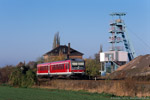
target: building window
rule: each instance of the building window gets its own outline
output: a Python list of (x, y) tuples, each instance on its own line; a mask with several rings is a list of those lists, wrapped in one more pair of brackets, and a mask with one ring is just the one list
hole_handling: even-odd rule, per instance
[(66, 51), (64, 47), (63, 51), (64, 55)]

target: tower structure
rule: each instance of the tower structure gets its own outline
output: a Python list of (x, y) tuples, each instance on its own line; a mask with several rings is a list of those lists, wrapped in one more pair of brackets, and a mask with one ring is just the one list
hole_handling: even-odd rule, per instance
[(114, 13), (109, 15), (114, 16), (116, 16), (114, 15), (119, 16), (119, 19), (111, 21), (110, 25), (111, 29), (110, 29), (109, 33), (111, 33), (111, 36), (109, 38), (109, 43), (111, 43), (110, 51), (123, 51), (123, 46), (119, 45), (123, 42), (122, 36), (121, 38), (121, 34), (124, 34), (125, 30), (125, 25), (123, 21), (122, 19), (121, 21), (121, 16), (125, 16), (125, 14), (123, 13), (118, 14), (120, 13)]
[[(110, 37), (110, 41), (109, 41), (112, 45), (110, 50), (115, 51), (123, 51), (123, 49), (127, 50), (125, 51), (128, 52), (128, 60), (130, 61), (136, 57), (136, 54), (134, 48), (133, 48), (128, 36), (128, 35), (126, 31), (126, 27), (124, 22), (125, 21), (121, 19), (121, 16), (125, 16), (127, 14), (125, 13), (113, 13), (109, 15), (114, 16), (118, 16), (119, 18), (115, 20), (113, 20), (110, 24), (111, 28), (110, 33), (113, 35)], [(123, 41), (124, 46), (119, 46), (116, 44), (122, 43)]]
[(121, 17), (127, 15), (124, 13), (111, 13), (113, 14), (109, 14), (114, 17), (120, 17), (116, 19), (112, 21), (111, 20), (109, 33), (111, 34), (109, 38), (109, 43), (111, 44), (111, 48), (110, 46), (109, 51), (100, 53), (100, 62), (104, 64), (101, 64), (105, 66), (102, 66), (101, 70), (101, 74), (103, 75), (107, 72), (111, 73), (111, 72), (115, 71), (118, 67), (125, 64), (129, 61), (130, 61), (136, 57), (135, 52), (132, 46), (125, 30), (126, 28), (124, 21), (121, 18)]

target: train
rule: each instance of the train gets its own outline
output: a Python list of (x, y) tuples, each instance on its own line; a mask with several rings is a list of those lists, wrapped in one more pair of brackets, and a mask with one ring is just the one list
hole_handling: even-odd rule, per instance
[(48, 77), (52, 78), (50, 77), (60, 76), (64, 76), (68, 77), (75, 76), (84, 76), (85, 74), (85, 61), (82, 59), (68, 59), (66, 60), (53, 62), (43, 63), (37, 65), (37, 76), (40, 77)]

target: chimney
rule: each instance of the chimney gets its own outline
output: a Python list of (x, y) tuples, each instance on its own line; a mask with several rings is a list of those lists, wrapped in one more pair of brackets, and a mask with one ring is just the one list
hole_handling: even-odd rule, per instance
[(69, 59), (70, 53), (70, 43), (68, 43), (68, 50), (67, 59)]

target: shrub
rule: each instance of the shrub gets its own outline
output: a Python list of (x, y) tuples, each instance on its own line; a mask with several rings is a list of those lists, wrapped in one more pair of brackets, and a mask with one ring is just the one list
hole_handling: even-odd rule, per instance
[(10, 65), (8, 66), (6, 66), (2, 68), (0, 68), (0, 83), (7, 83), (9, 80), (10, 75), (14, 67)]
[(31, 86), (35, 84), (36, 80), (36, 73), (31, 70), (28, 70), (26, 73), (26, 84), (27, 86)]
[(19, 68), (15, 68), (10, 77), (9, 82), (10, 85), (22, 87), (30, 87), (36, 83), (36, 74), (31, 70), (30, 69), (28, 70), (24, 73), (24, 71)]
[(12, 72), (10, 76), (9, 83), (10, 84), (14, 86), (21, 86), (21, 81), (23, 80), (21, 80), (23, 76), (22, 77), (22, 73), (20, 69), (19, 68), (15, 68), (13, 72)]
[(98, 62), (94, 59), (87, 59), (85, 60), (86, 64), (85, 62), (86, 70), (86, 74), (90, 76), (96, 76), (101, 74), (99, 72), (100, 68), (100, 63)]

